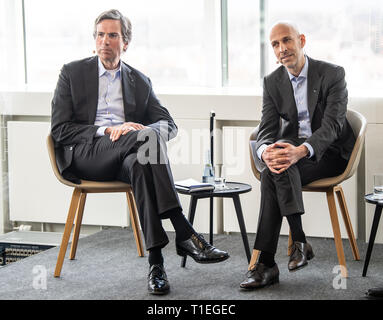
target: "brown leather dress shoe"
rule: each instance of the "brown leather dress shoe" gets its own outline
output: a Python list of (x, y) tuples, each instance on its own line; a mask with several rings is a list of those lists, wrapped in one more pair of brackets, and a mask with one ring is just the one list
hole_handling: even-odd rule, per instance
[(279, 270), (277, 264), (270, 268), (262, 263), (256, 263), (255, 267), (251, 270), (248, 271), (246, 275), (247, 279), (240, 284), (240, 288), (247, 290), (251, 290), (266, 287), (279, 282)]
[(288, 269), (290, 272), (299, 270), (300, 269), (308, 265), (308, 260), (311, 260), (315, 256), (312, 249), (311, 245), (309, 243), (305, 243), (299, 242), (295, 241), (297, 242), (293, 242), (291, 249), (291, 253), (288, 265)]

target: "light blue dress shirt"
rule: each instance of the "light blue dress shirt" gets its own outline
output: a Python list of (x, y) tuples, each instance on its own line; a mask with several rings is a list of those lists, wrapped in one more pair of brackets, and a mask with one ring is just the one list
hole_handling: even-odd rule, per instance
[(99, 58), (98, 60), (99, 80), (99, 87), (98, 104), (96, 116), (95, 125), (100, 126), (96, 133), (96, 136), (103, 136), (106, 128), (119, 125), (125, 122), (125, 118), (122, 92), (121, 69), (121, 62), (119, 68), (112, 70), (106, 70)]
[(299, 76), (297, 77), (288, 72), (290, 80), (291, 81), (294, 93), (294, 97), (296, 102), (298, 117), (299, 126), (298, 135), (299, 138), (307, 138), (312, 135), (311, 126), (308, 109), (307, 88), (308, 61), (307, 57), (305, 64)]
[[(287, 71), (293, 88), (295, 101), (296, 102), (298, 118), (299, 129), (298, 130), (298, 138), (309, 138), (312, 134), (311, 125), (308, 108), (307, 84), (308, 66), (308, 60), (305, 56), (305, 63), (298, 77), (293, 75)], [(266, 144), (259, 146), (257, 153), (260, 160), (262, 160), (262, 155), (263, 151), (267, 148)], [(309, 152), (309, 159), (314, 155), (314, 151), (312, 147), (309, 143), (305, 142), (303, 144), (308, 148)]]

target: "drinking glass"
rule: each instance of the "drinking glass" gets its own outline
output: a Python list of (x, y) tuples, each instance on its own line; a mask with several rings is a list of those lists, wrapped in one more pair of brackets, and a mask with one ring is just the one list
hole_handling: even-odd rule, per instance
[(374, 189), (373, 194), (374, 192), (374, 198), (377, 199), (383, 199), (383, 174), (377, 174), (375, 175), (374, 176)]

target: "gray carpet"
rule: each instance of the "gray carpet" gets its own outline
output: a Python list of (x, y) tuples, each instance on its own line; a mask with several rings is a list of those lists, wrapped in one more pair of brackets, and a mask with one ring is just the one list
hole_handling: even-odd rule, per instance
[[(337, 264), (334, 241), (330, 239), (308, 238), (314, 249), (316, 256), (305, 269), (290, 274), (287, 269), (287, 237), (281, 236), (276, 260), (280, 270), (280, 283), (258, 291), (244, 292), (239, 289), (239, 283), (244, 280), (247, 269), (247, 263), (244, 252), (241, 236), (237, 234), (227, 235), (214, 235), (214, 245), (221, 249), (229, 251), (231, 257), (225, 262), (207, 265), (198, 264), (189, 258), (185, 269), (180, 268), (180, 258), (175, 254), (174, 233), (169, 233), (170, 243), (164, 250), (166, 268), (171, 287), (171, 293), (163, 297), (148, 295), (146, 288), (146, 278), (148, 270), (147, 257), (142, 258), (138, 257), (131, 229), (109, 229), (80, 239), (75, 261), (65, 260), (60, 278), (54, 278), (53, 274), (59, 248), (53, 248), (37, 255), (29, 257), (0, 269), (0, 282), (2, 286), (0, 293), (0, 300), (17, 300), (21, 299), (32, 300), (53, 299), (78, 300), (83, 299), (92, 300), (96, 299), (115, 300), (137, 299), (204, 300), (269, 300), (273, 299), (316, 300), (342, 300), (365, 299), (365, 291), (372, 287), (383, 286), (383, 245), (376, 243), (372, 256), (367, 277), (362, 278), (363, 260), (368, 246), (363, 241), (357, 241), (362, 260), (354, 262), (348, 241), (343, 240), (349, 272), (349, 277), (344, 284), (345, 288), (334, 289), (333, 283), (342, 284), (336, 280), (337, 274), (332, 271)], [(248, 234), (251, 248), (254, 241), (254, 234)]]

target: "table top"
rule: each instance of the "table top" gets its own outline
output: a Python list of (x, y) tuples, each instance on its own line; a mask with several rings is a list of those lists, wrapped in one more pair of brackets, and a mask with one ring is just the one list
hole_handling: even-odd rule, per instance
[(365, 196), (365, 201), (369, 203), (378, 205), (379, 206), (383, 206), (383, 199), (376, 199), (374, 198), (374, 194), (368, 194), (366, 195)]
[(251, 191), (252, 189), (251, 185), (243, 183), (233, 182), (226, 182), (226, 189), (215, 189), (211, 191), (206, 191), (192, 192), (185, 190), (179, 189), (178, 190), (176, 185), (176, 189), (178, 193), (188, 195), (200, 197), (228, 197), (237, 194), (245, 193)]

